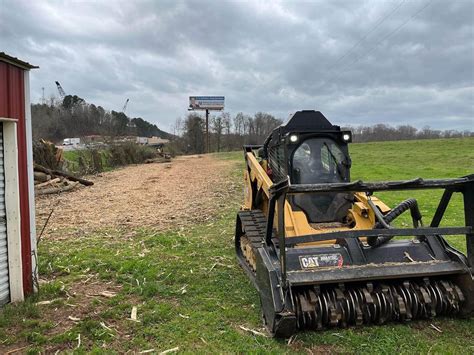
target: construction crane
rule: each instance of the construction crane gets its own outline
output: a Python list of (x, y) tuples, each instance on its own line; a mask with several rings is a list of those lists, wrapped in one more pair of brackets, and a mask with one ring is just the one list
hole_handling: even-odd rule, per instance
[(122, 112), (125, 113), (129, 100), (129, 98), (127, 98), (124, 105), (122, 109)]
[(55, 81), (59, 94), (63, 100), (66, 95), (66, 94), (62, 87), (58, 81)]

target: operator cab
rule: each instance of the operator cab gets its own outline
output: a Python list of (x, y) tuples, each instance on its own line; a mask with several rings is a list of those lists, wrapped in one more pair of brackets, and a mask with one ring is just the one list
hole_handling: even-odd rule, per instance
[(315, 184), (324, 183), (345, 182), (348, 175), (347, 167), (345, 163), (346, 157), (338, 145), (333, 139), (324, 137), (313, 137), (305, 140), (296, 148), (293, 154), (291, 171), (292, 183), (297, 184)]
[[(272, 178), (275, 184), (288, 176), (291, 184), (316, 184), (350, 182), (350, 168), (351, 162), (349, 157), (347, 144), (352, 139), (349, 131), (341, 131), (339, 126), (332, 125), (319, 111), (299, 111), (294, 114), (286, 124), (276, 128), (265, 144), (264, 150), (273, 174)], [(351, 193), (324, 193), (298, 194), (289, 196), (288, 200), (295, 211), (299, 210), (304, 212), (309, 222), (313, 224), (337, 222), (344, 223), (349, 210), (352, 205), (353, 197)]]

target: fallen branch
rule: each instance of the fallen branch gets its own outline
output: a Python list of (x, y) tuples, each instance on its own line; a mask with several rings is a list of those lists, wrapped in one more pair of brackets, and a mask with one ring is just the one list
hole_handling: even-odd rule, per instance
[(179, 349), (179, 347), (174, 347), (176, 348), (172, 348), (161, 352), (158, 354), (162, 355), (174, 352), (177, 352)]
[(64, 192), (74, 189), (79, 183), (80, 182), (74, 182), (69, 185), (60, 187), (53, 187), (44, 189), (34, 192), (38, 195), (52, 194)]
[(100, 322), (100, 325), (105, 329), (111, 332), (112, 332), (114, 331), (115, 330), (107, 326), (104, 322)]
[(56, 178), (51, 180), (35, 185), (35, 188), (41, 188), (49, 185), (54, 184), (61, 181), (61, 179), (60, 178)]
[(35, 171), (34, 174), (34, 180), (42, 183), (43, 182), (48, 181), (52, 178), (51, 177), (50, 175), (43, 172), (37, 171)]
[(430, 327), (436, 331), (440, 333), (443, 333), (443, 331), (438, 327), (433, 324), (430, 324)]
[(248, 328), (247, 328), (243, 326), (239, 326), (240, 328), (241, 329), (248, 332), (253, 333), (251, 334), (261, 336), (265, 337), (269, 337), (267, 335), (258, 331)]
[(29, 345), (19, 348), (14, 349), (9, 351), (4, 354), (7, 355), (8, 355), (21, 352), (23, 350), (29, 347)]
[(56, 299), (49, 300), (37, 302), (36, 304), (37, 306), (42, 305), (48, 305), (52, 304), (52, 303), (63, 299), (59, 298), (56, 298)]
[(404, 254), (405, 258), (406, 258), (411, 262), (415, 262), (415, 261), (410, 255), (408, 252), (404, 252)]
[(108, 298), (112, 298), (116, 296), (116, 293), (111, 291), (104, 291), (96, 295), (98, 296), (102, 296)]
[(216, 267), (217, 263), (218, 262), (214, 263), (211, 267), (208, 272), (209, 273)]
[(81, 334), (79, 333), (76, 339), (77, 339), (78, 343), (76, 347), (76, 349), (80, 348), (81, 344)]
[(58, 206), (59, 202), (59, 200), (58, 200), (55, 205), (51, 210), (47, 218), (39, 235), (37, 238), (37, 245), (40, 242), (44, 232), (54, 211), (57, 206)]
[(133, 306), (131, 312), (130, 319), (134, 321), (138, 322), (137, 315), (137, 307), (135, 306)]
[(57, 176), (62, 176), (72, 181), (76, 181), (86, 186), (92, 186), (94, 183), (91, 181), (80, 178), (77, 177), (62, 171), (56, 170), (51, 170), (42, 166), (38, 164), (34, 164), (34, 170), (37, 171), (42, 172), (46, 174)]

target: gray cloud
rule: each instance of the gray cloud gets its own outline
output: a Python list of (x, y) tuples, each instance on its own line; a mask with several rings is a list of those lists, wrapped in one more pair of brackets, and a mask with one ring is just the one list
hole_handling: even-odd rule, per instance
[[(446, 1), (442, 0), (344, 1), (305, 2), (301, 1), (105, 1), (36, 1), (0, 0), (0, 50), (40, 66), (31, 76), (32, 101), (39, 101), (43, 86), (47, 96), (56, 94), (55, 80), (60, 81), (67, 93), (76, 94), (107, 109), (120, 110), (126, 98), (131, 98), (127, 114), (152, 121), (165, 130), (170, 128), (176, 118), (187, 114), (187, 96), (197, 94), (226, 95), (226, 110), (232, 113), (266, 111), (285, 119), (291, 111), (313, 108), (321, 110), (332, 120), (340, 124), (372, 124), (376, 123), (424, 125), (445, 129), (474, 129), (474, 3), (468, 0)], [(365, 38), (367, 33), (392, 11), (390, 16)], [(411, 17), (426, 5), (422, 12)], [(360, 45), (352, 47), (362, 38)]]

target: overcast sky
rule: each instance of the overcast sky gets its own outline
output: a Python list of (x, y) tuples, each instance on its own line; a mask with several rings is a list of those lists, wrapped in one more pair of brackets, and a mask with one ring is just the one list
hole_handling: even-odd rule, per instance
[(408, 123), (420, 128), (426, 125), (441, 129), (474, 129), (474, 1), (470, 0), (281, 1), (36, 1), (0, 0), (0, 50), (39, 66), (31, 75), (31, 102), (39, 102), (44, 88), (46, 97), (58, 94), (54, 82), (59, 80), (67, 94), (75, 94), (108, 110), (121, 110), (126, 99), (131, 98), (126, 113), (133, 117), (141, 117), (155, 123), (162, 129), (169, 130), (176, 118), (186, 115), (189, 95), (225, 95), (226, 109), (232, 115), (240, 111), (250, 114), (263, 110), (284, 119), (292, 112), (302, 109), (316, 109), (322, 111), (333, 123), (353, 125), (383, 123), (395, 125)]

